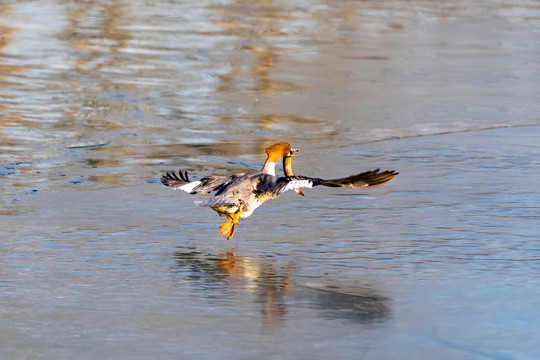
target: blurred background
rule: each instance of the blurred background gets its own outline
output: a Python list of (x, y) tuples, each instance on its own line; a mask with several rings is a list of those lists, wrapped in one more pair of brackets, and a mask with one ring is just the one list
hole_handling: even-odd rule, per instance
[[(0, 1), (0, 212), (3, 240), (0, 244), (0, 327), (1, 349), (6, 358), (44, 359), (93, 358), (288, 359), (295, 358), (536, 359), (540, 357), (537, 300), (540, 294), (539, 267), (540, 51), (540, 5), (537, 0), (469, 1), (155, 1), (121, 0), (99, 1)], [(265, 158), (264, 147), (285, 140), (301, 150), (293, 165), (294, 173), (330, 178), (377, 168), (398, 170), (398, 178), (378, 189), (307, 189), (305, 199), (290, 193), (266, 204), (240, 225), (231, 242), (218, 236), (219, 216), (210, 210), (192, 206), (197, 197), (163, 188), (158, 179), (166, 170), (186, 169), (193, 177), (259, 169)]]

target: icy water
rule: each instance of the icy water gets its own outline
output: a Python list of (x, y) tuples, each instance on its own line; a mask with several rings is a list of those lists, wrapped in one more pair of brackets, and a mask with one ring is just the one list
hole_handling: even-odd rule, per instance
[[(244, 2), (104, 1), (76, 2), (52, 1), (5, 1), (0, 4), (0, 280), (0, 358), (13, 359), (540, 359), (540, 7), (538, 1), (260, 1)], [(296, 174), (324, 177), (344, 176), (375, 168), (399, 170), (400, 175), (390, 183), (375, 189), (307, 189), (303, 198), (291, 192), (263, 205), (239, 226), (232, 241), (219, 237), (218, 226), (224, 220), (211, 210), (192, 206), (199, 197), (162, 187), (158, 179), (167, 170), (186, 169), (194, 178), (260, 168), (265, 146), (286, 140), (301, 151), (293, 163)]]

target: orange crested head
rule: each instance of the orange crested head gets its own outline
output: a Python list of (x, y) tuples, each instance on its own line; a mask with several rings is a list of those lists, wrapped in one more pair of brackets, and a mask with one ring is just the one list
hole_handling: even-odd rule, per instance
[(275, 144), (274, 144), (266, 148), (266, 152), (269, 160), (273, 162), (277, 162), (280, 158), (284, 156), (291, 155), (299, 150), (291, 148), (290, 144), (285, 142), (280, 142)]

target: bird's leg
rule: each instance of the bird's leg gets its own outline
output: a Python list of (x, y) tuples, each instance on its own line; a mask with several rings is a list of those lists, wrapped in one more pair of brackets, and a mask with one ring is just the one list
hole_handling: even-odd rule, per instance
[(238, 220), (242, 212), (238, 211), (236, 213), (232, 214), (231, 218), (220, 225), (220, 235), (227, 237), (227, 241), (228, 240), (233, 237), (235, 230), (235, 226), (238, 225)]
[(227, 237), (227, 241), (228, 240), (233, 237), (235, 230), (235, 226), (239, 224), (238, 220), (241, 214), (242, 214), (241, 211), (238, 211), (232, 215), (232, 227), (230, 233)]
[(238, 220), (242, 213), (240, 212), (242, 211), (238, 211), (232, 215), (233, 224), (236, 225), (240, 224), (239, 223)]

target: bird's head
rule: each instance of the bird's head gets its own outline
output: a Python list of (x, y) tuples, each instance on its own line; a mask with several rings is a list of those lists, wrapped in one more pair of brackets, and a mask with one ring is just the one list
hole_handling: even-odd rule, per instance
[(286, 156), (290, 156), (294, 157), (298, 156), (294, 153), (298, 152), (298, 149), (291, 148), (290, 144), (284, 142), (280, 142), (270, 146), (266, 148), (266, 152), (269, 160), (273, 162), (277, 162), (281, 157)]

